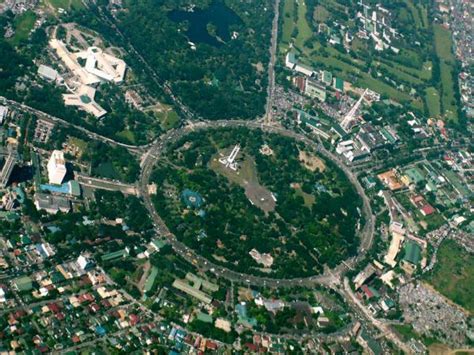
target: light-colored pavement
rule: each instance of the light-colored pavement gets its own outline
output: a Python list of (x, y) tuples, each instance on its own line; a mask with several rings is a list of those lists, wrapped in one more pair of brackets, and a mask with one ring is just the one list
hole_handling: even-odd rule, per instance
[(120, 182), (97, 178), (77, 173), (76, 172), (75, 177), (78, 183), (84, 186), (111, 191), (119, 191), (125, 194), (130, 195), (138, 195), (138, 190), (135, 185), (122, 183)]

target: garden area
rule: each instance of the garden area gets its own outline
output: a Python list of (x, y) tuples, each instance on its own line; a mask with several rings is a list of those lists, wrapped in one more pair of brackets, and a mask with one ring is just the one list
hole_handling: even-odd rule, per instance
[[(273, 277), (285, 278), (308, 276), (320, 273), (325, 265), (334, 267), (346, 258), (356, 254), (359, 242), (356, 229), (361, 219), (357, 208), (361, 206), (361, 200), (345, 175), (330, 161), (318, 155), (312, 148), (288, 138), (255, 130), (250, 132), (246, 127), (193, 132), (171, 145), (153, 173), (152, 180), (158, 187), (157, 194), (153, 196), (155, 207), (171, 231), (184, 243), (212, 261), (237, 271)], [(240, 149), (235, 158), (235, 169), (225, 165), (225, 160), (238, 143)]]

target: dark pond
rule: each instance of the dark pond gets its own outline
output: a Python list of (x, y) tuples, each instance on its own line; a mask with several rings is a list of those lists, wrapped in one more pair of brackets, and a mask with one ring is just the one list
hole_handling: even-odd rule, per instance
[[(209, 7), (205, 9), (194, 9), (193, 11), (177, 10), (171, 11), (168, 15), (171, 20), (175, 22), (189, 21), (189, 25), (186, 34), (190, 41), (196, 44), (201, 43), (205, 43), (217, 47), (222, 45), (223, 43), (216, 38), (216, 36), (225, 42), (229, 41), (231, 38), (231, 34), (229, 28), (232, 25), (241, 23), (241, 18), (221, 1), (213, 1)], [(207, 29), (208, 24), (212, 25), (215, 29), (215, 34), (211, 35)]]

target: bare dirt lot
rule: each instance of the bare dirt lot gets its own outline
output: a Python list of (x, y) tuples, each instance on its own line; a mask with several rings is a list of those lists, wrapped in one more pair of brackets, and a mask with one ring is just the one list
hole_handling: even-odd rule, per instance
[(318, 170), (322, 172), (326, 169), (325, 162), (316, 156), (311, 154), (304, 151), (300, 151), (299, 154), (299, 159), (302, 164), (309, 170), (314, 172), (314, 171)]

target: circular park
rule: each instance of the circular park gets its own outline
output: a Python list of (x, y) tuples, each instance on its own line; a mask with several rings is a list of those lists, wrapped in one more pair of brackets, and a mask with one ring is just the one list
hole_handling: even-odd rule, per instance
[(279, 279), (301, 278), (321, 274), (325, 266), (333, 268), (346, 259), (356, 255), (359, 247), (359, 229), (363, 224), (361, 213), (362, 201), (356, 190), (342, 170), (334, 163), (316, 152), (313, 147), (285, 136), (244, 127), (228, 127), (194, 131), (171, 143), (162, 154), (153, 171), (150, 181), (156, 184), (157, 190), (152, 199), (154, 207), (170, 231), (180, 241), (211, 262), (225, 267), (236, 272)]

